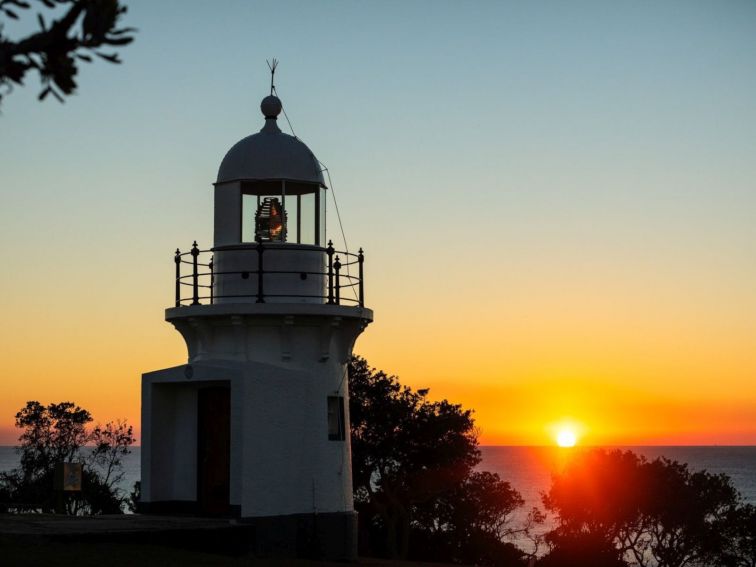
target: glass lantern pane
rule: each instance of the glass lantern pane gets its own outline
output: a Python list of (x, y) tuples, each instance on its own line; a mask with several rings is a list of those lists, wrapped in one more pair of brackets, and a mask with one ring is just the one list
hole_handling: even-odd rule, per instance
[(316, 212), (315, 205), (315, 193), (301, 195), (300, 206), (300, 229), (301, 227), (300, 242), (303, 244), (315, 244), (315, 216)]
[(300, 243), (299, 218), (299, 197), (295, 195), (287, 195), (285, 204), (286, 214), (286, 230), (287, 242), (294, 243)]
[(242, 197), (241, 242), (246, 243), (255, 242), (255, 215), (258, 205), (258, 197), (255, 195), (251, 195), (243, 194)]
[(328, 195), (327, 191), (323, 188), (319, 188), (320, 196), (320, 218), (319, 229), (320, 233), (319, 237), (319, 242), (321, 246), (325, 246), (327, 241), (326, 242), (327, 214), (327, 201)]

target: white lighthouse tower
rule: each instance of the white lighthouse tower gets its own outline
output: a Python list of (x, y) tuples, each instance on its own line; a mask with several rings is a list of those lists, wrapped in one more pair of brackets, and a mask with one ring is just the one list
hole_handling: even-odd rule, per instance
[(211, 250), (200, 250), (195, 243), (189, 252), (176, 252), (175, 306), (166, 310), (165, 318), (182, 334), (188, 349), (188, 364), (142, 374), (141, 506), (144, 513), (183, 513), (231, 517), (253, 525), (255, 549), (274, 553), (311, 554), (351, 560), (356, 554), (356, 515), (353, 507), (347, 383), (347, 366), (355, 340), (374, 316), (364, 305), (363, 255), (335, 251), (326, 238), (326, 186), (318, 160), (300, 139), (283, 133), (277, 124), (282, 102), (272, 94), (262, 100), (261, 109), (265, 119), (262, 130), (237, 142), (223, 158), (214, 187), (214, 242)]

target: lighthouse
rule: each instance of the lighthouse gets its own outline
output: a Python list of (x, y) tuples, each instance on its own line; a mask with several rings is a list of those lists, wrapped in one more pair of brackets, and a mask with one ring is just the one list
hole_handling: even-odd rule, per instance
[(347, 366), (356, 339), (374, 317), (364, 300), (364, 253), (335, 250), (326, 233), (328, 189), (320, 163), (302, 140), (282, 132), (277, 121), (283, 107), (273, 88), (260, 105), (264, 121), (260, 131), (242, 139), (229, 150), (221, 162), (214, 188), (214, 242), (206, 251), (195, 242), (190, 248), (175, 253), (175, 300), (164, 316), (183, 337), (188, 351), (187, 364), (142, 374), (141, 512), (226, 517), (251, 525), (254, 550), (276, 554), (311, 555), (347, 560), (356, 557), (356, 520), (352, 492)]

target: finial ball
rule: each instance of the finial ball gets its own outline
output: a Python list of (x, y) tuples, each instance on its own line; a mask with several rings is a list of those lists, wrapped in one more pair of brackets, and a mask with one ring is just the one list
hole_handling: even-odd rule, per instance
[(266, 119), (271, 118), (275, 119), (281, 112), (282, 108), (282, 104), (279, 98), (273, 95), (269, 95), (262, 100), (260, 107), (262, 112)]

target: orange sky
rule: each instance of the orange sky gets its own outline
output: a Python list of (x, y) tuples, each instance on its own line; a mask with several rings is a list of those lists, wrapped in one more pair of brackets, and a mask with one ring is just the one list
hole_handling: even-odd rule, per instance
[[(672, 281), (638, 289), (620, 282), (595, 281), (593, 290), (560, 278), (517, 283), (523, 275), (494, 277), (495, 263), (481, 278), (492, 282), (473, 282), (475, 293), (457, 295), (456, 301), (447, 301), (467, 278), (455, 275), (435, 288), (404, 287), (379, 270), (381, 259), (368, 257), (369, 303), (376, 309), (376, 321), (358, 341), (357, 351), (373, 365), (396, 374), (415, 388), (430, 387), (432, 398), (445, 397), (475, 410), (483, 444), (551, 444), (554, 425), (567, 421), (579, 425), (583, 444), (752, 444), (756, 438), (756, 383), (756, 349), (751, 348), (756, 324), (747, 314), (723, 309), (721, 295), (707, 295), (695, 286), (678, 291)], [(12, 443), (17, 435), (12, 426), (12, 415), (28, 398), (46, 402), (71, 399), (90, 410), (101, 421), (125, 417), (138, 428), (140, 372), (185, 362), (185, 351), (180, 335), (162, 320), (162, 309), (170, 302), (170, 257), (147, 279), (125, 273), (121, 282), (110, 273), (93, 268), (74, 275), (59, 291), (70, 299), (63, 303), (30, 281), (27, 293), (38, 301), (8, 305), (2, 339), (6, 349), (2, 364), (4, 379), (0, 401), (2, 443)], [(478, 297), (494, 298), (482, 303)]]

